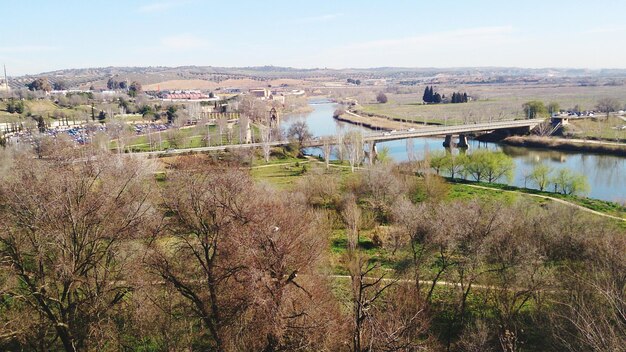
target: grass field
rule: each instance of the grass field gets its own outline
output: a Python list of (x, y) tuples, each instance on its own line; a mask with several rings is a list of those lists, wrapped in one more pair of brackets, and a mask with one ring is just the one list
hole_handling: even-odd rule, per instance
[[(141, 152), (165, 150), (172, 148), (178, 149), (195, 148), (209, 146), (214, 146), (232, 144), (239, 144), (243, 142), (240, 138), (238, 125), (233, 126), (230, 140), (226, 130), (220, 135), (218, 126), (212, 126), (206, 127), (197, 126), (189, 128), (173, 129), (157, 132), (153, 132), (149, 135), (146, 134), (129, 138), (126, 148), (130, 148), (133, 152)], [(259, 135), (258, 127), (252, 126), (252, 132), (257, 139)], [(112, 141), (110, 145), (111, 150), (117, 148), (117, 141)], [(206, 141), (207, 134), (210, 135), (209, 145)]]
[(562, 109), (569, 109), (577, 105), (583, 110), (593, 110), (598, 100), (605, 97), (614, 98), (626, 105), (626, 86), (571, 86), (549, 85), (484, 85), (435, 86), (435, 90), (448, 96), (457, 91), (466, 92), (477, 100), (461, 104), (450, 104), (422, 105), (423, 87), (414, 87), (413, 92), (402, 94), (388, 93), (389, 102), (385, 104), (378, 104), (372, 101), (360, 101), (360, 111), (384, 115), (394, 118), (431, 123), (443, 123), (456, 124), (464, 122), (485, 122), (490, 120), (497, 120), (523, 118), (522, 104), (531, 100), (540, 100), (547, 104), (551, 102), (557, 102)]
[(15, 113), (11, 114), (6, 111), (6, 103), (0, 101), (0, 123), (9, 123), (30, 120), (24, 117), (29, 113), (33, 115), (42, 115), (47, 122), (52, 122), (52, 117), (56, 114), (61, 113), (70, 119), (77, 118), (80, 113), (84, 113), (83, 107), (77, 107), (77, 109), (72, 109), (60, 107), (50, 100), (24, 100), (24, 114), (19, 114)]
[(626, 141), (626, 129), (618, 129), (626, 125), (626, 121), (616, 116), (610, 116), (607, 120), (605, 115), (600, 115), (593, 119), (590, 118), (570, 121), (570, 125), (565, 127), (565, 134), (571, 136), (578, 138), (591, 139), (596, 139), (616, 141)]
[[(626, 219), (626, 207), (616, 203), (590, 198), (543, 191), (533, 189), (516, 187), (503, 184), (467, 181), (457, 181), (453, 182), (449, 197), (460, 199), (470, 199), (476, 197), (483, 199), (498, 198), (512, 200), (525, 194), (538, 195), (560, 199), (598, 212)], [(508, 191), (518, 192), (518, 194), (507, 192), (499, 192), (495, 190), (482, 189), (469, 186), (475, 185)], [(534, 200), (540, 203), (550, 202), (550, 200), (535, 197)]]

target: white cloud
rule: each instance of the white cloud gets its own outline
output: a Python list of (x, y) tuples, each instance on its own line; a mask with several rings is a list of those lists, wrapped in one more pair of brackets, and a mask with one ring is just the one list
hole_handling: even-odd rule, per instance
[(183, 50), (190, 50), (203, 48), (209, 45), (205, 39), (192, 34), (179, 34), (177, 35), (171, 35), (161, 38), (160, 42), (161, 46), (168, 49)]

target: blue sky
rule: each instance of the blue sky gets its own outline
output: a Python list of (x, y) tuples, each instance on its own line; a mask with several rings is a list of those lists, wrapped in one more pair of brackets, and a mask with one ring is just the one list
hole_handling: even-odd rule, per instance
[(319, 67), (337, 68), (394, 66), (413, 67), (507, 66), (524, 67), (626, 68), (626, 0), (543, 0), (405, 1), (383, 0), (258, 1), (146, 0), (140, 1), (0, 0), (0, 63), (5, 63), (11, 76), (59, 69), (110, 66), (176, 66), (183, 65), (250, 66), (272, 65), (308, 68)]

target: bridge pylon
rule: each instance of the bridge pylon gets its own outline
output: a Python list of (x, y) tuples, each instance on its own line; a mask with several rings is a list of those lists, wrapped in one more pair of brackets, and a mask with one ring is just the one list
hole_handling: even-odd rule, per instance
[(467, 135), (463, 134), (459, 134), (459, 139), (457, 145), (458, 148), (466, 149), (469, 148), (468, 140)]
[(445, 148), (449, 148), (453, 147), (453, 136), (451, 135), (445, 135), (445, 139), (444, 140), (443, 145)]

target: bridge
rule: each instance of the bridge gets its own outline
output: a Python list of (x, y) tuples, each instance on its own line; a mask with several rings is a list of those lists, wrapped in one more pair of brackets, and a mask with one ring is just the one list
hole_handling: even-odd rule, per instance
[[(453, 145), (452, 138), (455, 134), (459, 136), (459, 142), (456, 146), (463, 147), (467, 147), (467, 138), (465, 134), (481, 132), (488, 132), (498, 130), (512, 130), (529, 132), (528, 131), (545, 121), (544, 119), (528, 119), (526, 120), (515, 120), (445, 126), (430, 126), (400, 131), (382, 132), (368, 133), (363, 135), (363, 142), (369, 145), (370, 153), (370, 157), (374, 156), (376, 152), (376, 143), (381, 142), (414, 138), (440, 136), (445, 136), (444, 144), (445, 148)], [(266, 143), (257, 143), (239, 144), (171, 150), (134, 153), (151, 157), (166, 156), (194, 152), (221, 151), (229, 149), (258, 148), (268, 145), (273, 147), (286, 145), (291, 142), (287, 140), (283, 140)], [(337, 138), (333, 136), (326, 137), (317, 137), (305, 144), (308, 147), (320, 147), (326, 143), (333, 144), (338, 144)]]
[(392, 132), (381, 132), (363, 135), (364, 142), (379, 142), (413, 138), (439, 136), (443, 136), (462, 135), (470, 133), (487, 132), (497, 130), (507, 130), (528, 129), (528, 131), (545, 121), (544, 119), (529, 119), (525, 120), (500, 121), (487, 123), (480, 123), (459, 125), (443, 126), (430, 126), (422, 128)]

